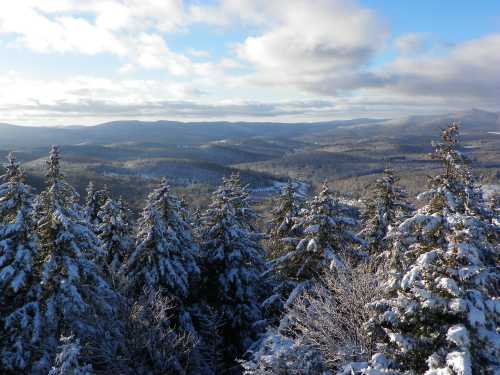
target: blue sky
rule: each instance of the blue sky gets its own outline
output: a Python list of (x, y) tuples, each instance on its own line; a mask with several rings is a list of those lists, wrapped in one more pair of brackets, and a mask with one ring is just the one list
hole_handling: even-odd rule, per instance
[(23, 124), (93, 124), (119, 118), (197, 120), (310, 121), (360, 117), (394, 117), (423, 113), (442, 113), (476, 107), (499, 111), (500, 82), (500, 2), (492, 0), (477, 1), (285, 0), (215, 0), (211, 1), (153, 0), (19, 0), (0, 4), (0, 121)]

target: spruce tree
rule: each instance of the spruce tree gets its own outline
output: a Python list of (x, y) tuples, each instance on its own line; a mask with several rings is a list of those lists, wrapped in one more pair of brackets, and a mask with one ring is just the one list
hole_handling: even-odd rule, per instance
[(40, 311), (35, 299), (38, 291), (37, 286), (38, 282), (34, 270), (34, 261), (37, 249), (32, 216), (33, 190), (24, 182), (24, 174), (16, 160), (14, 154), (10, 153), (8, 157), (5, 174), (0, 177), (2, 181), (0, 188), (0, 353), (0, 368), (2, 373), (9, 371), (20, 372), (29, 369), (31, 363), (36, 355), (33, 349), (33, 344), (40, 339)]
[(322, 273), (324, 269), (335, 267), (342, 267), (345, 260), (358, 261), (361, 254), (353, 247), (364, 243), (352, 230), (357, 223), (352, 217), (346, 216), (345, 206), (336, 201), (325, 182), (320, 193), (308, 202), (307, 206), (301, 216), (301, 225), (303, 229), (303, 236), (294, 250), (273, 261), (273, 269), (277, 272), (282, 273), (299, 282), (315, 279)]
[(299, 240), (301, 233), (298, 223), (298, 219), (300, 208), (300, 202), (297, 197), (297, 193), (293, 184), (290, 180), (282, 190), (271, 213), (272, 217), (269, 223), (268, 232), (269, 240), (266, 242), (270, 259), (279, 257), (286, 254), (295, 248)]
[(39, 250), (37, 254), (38, 271), (40, 275), (40, 292), (36, 298), (42, 317), (40, 325), (44, 353), (35, 367), (37, 371), (46, 370), (57, 348), (60, 337), (73, 332), (78, 339), (84, 342), (92, 342), (97, 347), (103, 333), (107, 335), (105, 344), (111, 347), (115, 331), (111, 332), (112, 319), (115, 314), (119, 298), (103, 278), (94, 261), (100, 251), (97, 238), (81, 214), (82, 210), (77, 203), (78, 196), (72, 187), (66, 183), (60, 171), (60, 158), (58, 146), (53, 146), (50, 152), (47, 164), (47, 188), (40, 194), (37, 215), (39, 219), (36, 230), (39, 240)]
[(145, 289), (152, 292), (159, 291), (172, 297), (181, 305), (190, 297), (191, 289), (191, 283), (197, 280), (200, 272), (196, 258), (198, 250), (193, 240), (190, 225), (183, 220), (180, 211), (180, 202), (171, 192), (170, 187), (164, 178), (158, 187), (148, 197), (147, 203), (140, 218), (135, 250), (131, 254), (127, 263), (128, 285), (127, 289), (130, 295), (136, 297), (142, 294)]
[(391, 168), (384, 169), (384, 175), (376, 180), (372, 195), (365, 202), (366, 209), (364, 210), (362, 220), (362, 230), (357, 234), (366, 240), (370, 255), (375, 257), (384, 252), (387, 246), (387, 236), (389, 229), (397, 223), (401, 221), (411, 213), (413, 208), (408, 202), (406, 191), (397, 184), (399, 179)]
[(238, 185), (229, 180), (225, 179), (222, 185), (212, 194), (212, 203), (202, 218), (203, 226), (201, 235), (202, 249), (201, 255), (203, 268), (202, 293), (207, 302), (216, 312), (221, 321), (220, 331), (224, 345), (224, 359), (227, 365), (234, 365), (234, 360), (241, 355), (255, 337), (256, 329), (253, 325), (262, 318), (258, 298), (259, 275), (264, 269), (263, 250), (259, 245), (254, 234), (249, 229), (250, 225), (244, 223), (244, 217), (248, 218), (254, 216), (248, 206), (244, 207), (246, 201), (241, 199), (242, 195)]
[(458, 125), (452, 124), (443, 133), (443, 142), (434, 144), (435, 151), (433, 157), (442, 162), (443, 173), (429, 179), (429, 189), (418, 197), (426, 203), (415, 214), (401, 223), (397, 229), (403, 250), (397, 255), (407, 267), (393, 289), (389, 290), (386, 298), (373, 304), (375, 313), (370, 325), (375, 338), (379, 340), (379, 352), (375, 358), (378, 363), (383, 356), (388, 360), (388, 366), (402, 372), (432, 375), (445, 374), (492, 374), (500, 371), (500, 346), (498, 302), (500, 286), (500, 276), (497, 268), (500, 260), (499, 228), (491, 222), (491, 213), (484, 204), (479, 186), (475, 183), (465, 157), (458, 149)]
[(96, 229), (97, 236), (100, 241), (104, 254), (102, 261), (105, 271), (110, 278), (115, 281), (119, 272), (125, 264), (133, 245), (133, 241), (130, 224), (128, 220), (128, 216), (121, 200), (116, 200), (109, 198), (100, 209), (97, 215), (99, 223)]
[(85, 216), (89, 223), (95, 228), (100, 224), (100, 220), (98, 214), (102, 207), (106, 202), (110, 196), (107, 186), (100, 190), (97, 190), (93, 182), (90, 181), (87, 188), (86, 193), (85, 206), (84, 208)]
[(72, 336), (67, 337), (61, 337), (60, 342), (59, 350), (55, 360), (55, 366), (52, 367), (48, 374), (49, 375), (94, 375), (94, 374), (91, 364), (81, 364), (81, 346), (79, 340)]
[(257, 216), (255, 212), (250, 205), (250, 195), (247, 186), (243, 186), (241, 183), (241, 178), (239, 173), (235, 172), (227, 178), (223, 178), (223, 183), (231, 203), (235, 210), (236, 218), (239, 222), (241, 226), (245, 227), (251, 233), (255, 232), (255, 223)]

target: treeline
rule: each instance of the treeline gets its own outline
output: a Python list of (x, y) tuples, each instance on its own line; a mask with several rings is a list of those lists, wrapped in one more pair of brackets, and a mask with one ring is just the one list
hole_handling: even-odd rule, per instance
[(0, 188), (0, 373), (7, 374), (89, 375), (94, 374), (284, 374), (381, 374), (494, 374), (500, 372), (500, 272), (500, 225), (498, 199), (486, 202), (464, 155), (458, 151), (458, 127), (454, 123), (442, 132), (442, 141), (434, 144), (433, 157), (442, 163), (442, 173), (428, 178), (426, 190), (418, 196), (421, 208), (413, 207), (393, 170), (387, 168), (363, 200), (362, 218), (358, 219), (354, 208), (335, 197), (326, 184), (316, 196), (306, 199), (297, 193), (291, 181), (275, 200), (267, 233), (259, 233), (248, 191), (236, 174), (224, 179), (211, 196), (211, 204), (204, 210), (190, 211), (188, 202), (174, 195), (165, 179), (149, 195), (137, 222), (132, 222), (127, 203), (90, 184), (83, 203), (61, 173), (59, 148), (52, 147), (46, 165), (46, 188), (37, 195), (25, 181), (25, 176), (14, 155), (10, 153)]

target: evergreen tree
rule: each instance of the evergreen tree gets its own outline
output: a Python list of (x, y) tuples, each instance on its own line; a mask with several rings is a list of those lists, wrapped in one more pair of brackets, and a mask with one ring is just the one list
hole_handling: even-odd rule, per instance
[(100, 218), (99, 220), (98, 214), (101, 209), (107, 201), (110, 196), (107, 186), (100, 190), (96, 190), (94, 183), (90, 181), (86, 191), (85, 208), (84, 207), (85, 216), (88, 221), (93, 227), (97, 227), (100, 223)]
[(74, 336), (60, 337), (61, 344), (55, 360), (55, 366), (53, 366), (48, 375), (94, 375), (94, 374), (91, 364), (81, 364), (80, 356), (81, 354), (81, 348), (79, 340), (74, 338)]
[(231, 203), (235, 210), (236, 218), (240, 224), (242, 226), (249, 230), (249, 234), (255, 232), (255, 223), (257, 216), (255, 212), (250, 205), (250, 196), (247, 187), (242, 185), (240, 175), (237, 171), (236, 173), (231, 174), (229, 178), (223, 178), (223, 183)]
[(132, 249), (133, 244), (132, 235), (127, 213), (121, 200), (116, 201), (109, 197), (103, 206), (102, 206), (97, 215), (99, 223), (96, 229), (97, 236), (105, 253), (103, 260), (106, 273), (114, 280), (125, 263)]
[[(60, 162), (59, 149), (55, 146), (51, 149), (47, 165), (47, 188), (39, 195), (37, 232), (39, 240), (39, 250), (37, 255), (38, 269), (40, 276), (40, 292), (37, 297), (37, 304), (42, 316), (39, 328), (44, 345), (40, 345), (43, 353), (33, 372), (46, 370), (55, 351), (60, 337), (73, 331), (77, 338), (86, 342), (91, 340), (96, 347), (105, 327), (105, 333), (111, 335), (113, 332), (107, 330), (107, 324), (112, 324), (112, 318), (115, 314), (118, 301), (118, 296), (108, 285), (93, 261), (101, 251), (98, 246), (98, 240), (81, 214), (82, 210), (77, 204), (77, 194), (71, 186), (66, 183), (60, 171)], [(111, 336), (106, 336), (107, 346), (113, 340)]]
[(36, 240), (33, 232), (32, 209), (33, 193), (31, 188), (24, 183), (24, 174), (16, 160), (14, 154), (10, 153), (8, 157), (5, 174), (0, 177), (2, 181), (0, 188), (0, 354), (0, 368), (4, 374), (7, 370), (16, 371), (22, 371), (30, 366), (33, 356), (32, 343), (40, 339), (39, 325), (41, 317), (38, 306), (34, 301), (37, 290), (37, 282), (34, 272), (34, 259), (36, 255)]
[(222, 322), (220, 330), (224, 344), (224, 358), (227, 365), (234, 364), (234, 360), (244, 351), (255, 337), (256, 329), (254, 325), (261, 317), (258, 298), (258, 291), (259, 275), (264, 269), (263, 251), (256, 240), (256, 236), (249, 230), (249, 225), (245, 225), (243, 218), (243, 212), (248, 217), (254, 216), (249, 207), (245, 207), (246, 201), (241, 199), (242, 195), (238, 185), (226, 179), (223, 183), (212, 195), (212, 203), (202, 218), (203, 228), (201, 236), (202, 246), (202, 252), (201, 256), (203, 268), (202, 293), (209, 305), (216, 311)]
[(290, 180), (282, 190), (274, 208), (271, 211), (272, 217), (270, 221), (268, 231), (269, 239), (267, 242), (268, 252), (271, 259), (279, 257), (286, 254), (295, 248), (299, 240), (301, 233), (298, 223), (298, 219), (300, 208), (300, 204), (293, 184)]
[(364, 244), (362, 240), (350, 230), (357, 224), (354, 219), (346, 215), (346, 208), (335, 200), (325, 182), (320, 193), (308, 202), (308, 206), (301, 215), (301, 224), (304, 233), (296, 248), (273, 262), (274, 270), (300, 282), (316, 278), (328, 267), (342, 267), (344, 260), (354, 261), (359, 259), (360, 253), (354, 250), (354, 245)]
[(431, 375), (446, 374), (492, 374), (500, 371), (500, 346), (498, 302), (500, 286), (500, 276), (497, 268), (500, 260), (499, 228), (491, 223), (491, 213), (483, 202), (480, 189), (473, 179), (465, 157), (458, 149), (458, 126), (454, 124), (443, 131), (443, 142), (434, 144), (435, 150), (434, 157), (443, 163), (443, 173), (429, 179), (429, 189), (418, 197), (427, 203), (412, 216), (401, 223), (397, 229), (402, 246), (405, 250), (397, 255), (407, 267), (403, 267), (403, 276), (395, 282), (396, 290), (390, 289), (386, 298), (373, 304), (375, 313), (370, 325), (375, 338), (380, 339), (378, 358), (385, 357), (394, 369), (405, 372)]
[(176, 302), (182, 305), (190, 296), (191, 290), (190, 283), (198, 279), (200, 271), (197, 264), (196, 257), (198, 250), (193, 240), (190, 225), (183, 220), (180, 213), (180, 201), (172, 195), (168, 182), (164, 178), (158, 187), (148, 197), (146, 206), (139, 221), (139, 230), (137, 236), (136, 247), (130, 256), (127, 263), (128, 283), (128, 290), (131, 295), (136, 297), (142, 294), (145, 289), (152, 291), (161, 291), (176, 299)]
[(386, 168), (382, 177), (377, 179), (374, 186), (374, 190), (372, 195), (365, 203), (366, 208), (363, 214), (362, 226), (363, 228), (358, 235), (364, 238), (367, 242), (368, 248), (370, 255), (374, 256), (381, 255), (387, 246), (387, 241), (386, 237), (390, 228), (407, 216), (412, 212), (413, 208), (406, 200), (407, 196), (406, 191), (398, 185), (399, 178), (394, 175), (394, 171), (390, 168)]
[(271, 330), (266, 336), (257, 350), (252, 352), (250, 359), (241, 362), (244, 369), (244, 375), (306, 374), (311, 375), (331, 375), (326, 366), (321, 354), (308, 343), (300, 339), (284, 335), (278, 331)]

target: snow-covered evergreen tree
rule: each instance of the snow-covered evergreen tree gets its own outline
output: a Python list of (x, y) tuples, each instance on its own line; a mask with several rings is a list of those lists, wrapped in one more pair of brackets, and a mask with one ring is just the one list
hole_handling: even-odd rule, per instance
[(91, 225), (96, 227), (100, 224), (100, 220), (98, 214), (102, 207), (106, 202), (110, 196), (107, 186), (100, 190), (97, 190), (93, 182), (91, 180), (87, 187), (86, 192), (85, 205), (84, 210), (86, 218)]
[[(103, 334), (102, 327), (111, 322), (116, 310), (118, 296), (106, 282), (93, 261), (100, 252), (97, 238), (81, 214), (82, 210), (77, 204), (77, 194), (71, 186), (66, 183), (60, 171), (60, 159), (58, 146), (53, 146), (47, 164), (47, 188), (39, 195), (37, 232), (39, 247), (37, 255), (38, 271), (40, 275), (40, 292), (37, 297), (37, 303), (42, 317), (38, 327), (44, 342), (39, 346), (44, 352), (35, 368), (39, 371), (46, 370), (55, 351), (60, 337), (73, 331), (77, 338), (84, 341), (91, 340), (96, 347), (99, 336)], [(111, 336), (105, 339), (112, 341)]]
[(376, 180), (371, 196), (365, 202), (366, 208), (363, 213), (362, 224), (362, 230), (357, 234), (366, 240), (370, 255), (375, 256), (379, 255), (387, 248), (387, 241), (386, 237), (389, 229), (411, 213), (413, 208), (407, 200), (407, 195), (405, 190), (397, 184), (399, 179), (391, 168), (384, 169), (384, 175)]
[[(493, 374), (500, 371), (500, 336), (498, 328), (500, 322), (499, 305), (500, 276), (498, 265), (500, 261), (499, 227), (491, 223), (491, 213), (482, 200), (482, 195), (467, 166), (465, 156), (457, 149), (458, 139), (458, 126), (454, 124), (443, 131), (443, 142), (434, 144), (435, 150), (434, 157), (443, 163), (443, 173), (429, 179), (429, 189), (418, 197), (427, 203), (412, 216), (401, 223), (397, 229), (402, 251), (394, 256), (401, 259), (403, 274), (388, 291), (387, 297), (373, 304), (374, 316), (370, 324), (374, 337), (379, 338), (379, 355), (388, 359), (391, 366), (399, 371), (414, 374), (438, 375), (447, 374)], [(374, 364), (367, 373), (377, 373)]]
[(201, 237), (202, 243), (202, 252), (201, 256), (203, 268), (202, 293), (208, 303), (218, 314), (222, 321), (221, 333), (225, 346), (224, 357), (227, 364), (231, 364), (248, 346), (255, 336), (256, 331), (254, 324), (262, 318), (258, 298), (259, 275), (264, 269), (263, 251), (257, 242), (256, 237), (242, 219), (242, 209), (246, 210), (245, 215), (253, 216), (246, 208), (242, 208), (240, 197), (239, 189), (225, 179), (222, 185), (212, 194), (212, 203), (202, 218), (203, 224)]
[(32, 218), (32, 209), (33, 193), (31, 188), (25, 184), (24, 174), (16, 160), (14, 154), (10, 153), (8, 157), (5, 174), (0, 177), (2, 181), (0, 188), (0, 353), (0, 368), (2, 373), (8, 370), (21, 372), (29, 368), (34, 356), (32, 344), (40, 338), (39, 326), (41, 317), (38, 305), (34, 302), (37, 291), (37, 280), (34, 270), (34, 259), (37, 251)]
[(8, 299), (13, 298), (22, 289), (30, 283), (33, 264), (33, 257), (36, 251), (33, 233), (32, 210), (33, 193), (31, 188), (24, 182), (24, 174), (16, 160), (14, 154), (10, 153), (8, 157), (8, 163), (6, 167), (6, 173), (0, 178), (3, 182), (0, 186), (0, 291), (0, 305), (10, 304)]
[(255, 232), (255, 223), (257, 216), (250, 204), (250, 195), (247, 186), (243, 186), (241, 183), (241, 178), (239, 173), (233, 173), (227, 178), (223, 178), (223, 184), (226, 189), (226, 193), (231, 202), (231, 203), (235, 210), (236, 217), (240, 224), (242, 226), (249, 230), (250, 233)]
[(80, 359), (81, 353), (81, 348), (79, 340), (72, 336), (61, 337), (60, 341), (61, 341), (58, 354), (56, 355), (55, 364), (48, 373), (48, 375), (94, 375), (94, 374), (91, 364), (82, 364)]
[(97, 236), (100, 240), (101, 246), (105, 253), (103, 259), (106, 272), (113, 280), (124, 265), (133, 247), (133, 242), (130, 224), (128, 221), (128, 216), (121, 200), (115, 200), (109, 197), (103, 206), (102, 206), (97, 215), (99, 223), (96, 229)]
[(287, 374), (329, 375), (331, 375), (326, 366), (320, 352), (314, 349), (310, 344), (299, 339), (294, 338), (282, 334), (278, 331), (271, 330), (266, 336), (257, 350), (252, 352), (250, 358), (242, 363), (244, 375), (264, 375)]
[(298, 223), (298, 219), (301, 203), (297, 197), (296, 189), (290, 180), (284, 187), (271, 212), (272, 217), (269, 223), (268, 232), (269, 238), (266, 243), (268, 250), (268, 254), (271, 259), (279, 257), (286, 254), (295, 248), (298, 243), (301, 232)]
[(295, 249), (277, 259), (273, 263), (273, 268), (278, 272), (283, 273), (296, 280), (301, 281), (317, 278), (326, 267), (341, 267), (344, 259), (355, 261), (361, 255), (354, 249), (354, 245), (364, 244), (363, 242), (352, 230), (357, 223), (354, 219), (345, 215), (344, 206), (339, 204), (332, 195), (327, 185), (325, 183), (320, 193), (308, 202), (307, 207), (302, 214), (300, 224), (303, 228), (303, 236), (297, 245)]
[(149, 195), (146, 206), (139, 221), (139, 227), (135, 249), (130, 256), (127, 263), (128, 287), (129, 294), (136, 297), (141, 295), (145, 289), (152, 291), (160, 291), (174, 298), (176, 303), (183, 304), (190, 296), (192, 282), (198, 279), (200, 272), (196, 258), (198, 249), (193, 240), (190, 225), (183, 220), (180, 213), (180, 202), (171, 192), (167, 182), (164, 178), (158, 187)]

